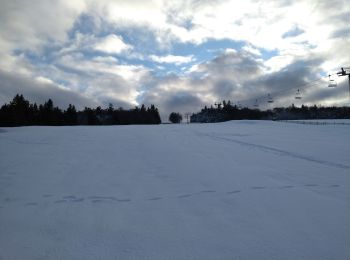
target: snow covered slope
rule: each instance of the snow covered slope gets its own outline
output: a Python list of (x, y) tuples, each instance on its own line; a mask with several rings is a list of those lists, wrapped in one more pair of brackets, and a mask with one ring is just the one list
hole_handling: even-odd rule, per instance
[(308, 125), (261, 121), (237, 121), (226, 123), (181, 125), (86, 127), (28, 127), (0, 129), (0, 259), (244, 259), (350, 259), (350, 125)]

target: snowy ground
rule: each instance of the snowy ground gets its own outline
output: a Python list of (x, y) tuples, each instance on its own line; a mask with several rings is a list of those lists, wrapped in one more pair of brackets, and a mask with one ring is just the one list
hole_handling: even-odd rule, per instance
[(237, 121), (217, 124), (93, 127), (28, 127), (0, 129), (0, 259), (215, 259), (350, 259), (350, 125), (307, 125), (278, 122), (250, 121)]
[(350, 125), (350, 119), (327, 119), (329, 120), (321, 119), (314, 119), (310, 120), (311, 119), (307, 120), (282, 120), (282, 122), (286, 122), (304, 124), (313, 124), (315, 125), (320, 124), (320, 125), (324, 124), (331, 125), (329, 124), (342, 125)]

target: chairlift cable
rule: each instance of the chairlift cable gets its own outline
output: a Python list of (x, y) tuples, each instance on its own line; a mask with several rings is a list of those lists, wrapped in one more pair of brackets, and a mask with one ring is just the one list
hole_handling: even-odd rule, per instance
[[(333, 73), (326, 76), (321, 77), (306, 83), (302, 84), (298, 86), (294, 86), (289, 88), (283, 89), (279, 91), (273, 93), (275, 97), (277, 95), (291, 90), (296, 89), (300, 90), (302, 88), (306, 86), (312, 86), (320, 84), (318, 82), (327, 78), (328, 77), (332, 76), (337, 75), (337, 73)], [(252, 103), (248, 101), (252, 101), (255, 100), (255, 102), (259, 100), (266, 100), (266, 95), (262, 96), (261, 96), (249, 99), (238, 101), (242, 104), (243, 103)], [(274, 103), (272, 102), (267, 102), (270, 103)], [(269, 95), (271, 95), (270, 92)]]

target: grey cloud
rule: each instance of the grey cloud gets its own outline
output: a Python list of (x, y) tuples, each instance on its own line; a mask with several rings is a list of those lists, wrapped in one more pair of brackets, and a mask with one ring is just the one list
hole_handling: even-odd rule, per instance
[[(350, 22), (350, 11), (347, 11), (343, 12), (341, 11), (339, 12), (333, 16), (332, 15), (331, 20), (333, 20), (339, 23), (338, 25), (341, 27), (343, 26), (347, 26)], [(337, 10), (338, 11), (339, 11), (338, 7)]]
[(333, 88), (328, 88), (327, 86), (327, 82), (321, 82), (309, 89), (311, 90), (306, 93), (306, 94), (304, 98), (304, 102), (310, 104), (321, 104), (325, 102), (323, 101), (328, 101), (331, 99), (339, 99), (348, 97), (349, 94), (348, 89), (348, 84), (345, 80), (345, 82), (341, 82), (337, 87)]
[(296, 27), (294, 28), (293, 28), (282, 35), (283, 38), (295, 37), (300, 35), (304, 33), (305, 32), (304, 30), (299, 28), (300, 27)]
[(156, 78), (150, 83), (151, 87), (143, 94), (142, 99), (145, 103), (153, 103), (159, 106), (163, 113), (163, 117), (173, 111), (177, 111), (182, 113), (187, 112), (194, 112), (199, 110), (205, 105), (209, 105), (216, 101), (224, 100), (237, 100), (245, 96), (242, 93), (248, 94), (250, 88), (245, 86), (245, 82), (252, 78), (256, 79), (261, 73), (261, 64), (252, 57), (249, 53), (244, 51), (236, 53), (230, 52), (220, 54), (212, 60), (199, 65), (199, 73), (207, 76), (200, 78), (192, 77), (192, 73), (183, 78), (175, 75), (171, 75), (167, 78), (158, 79)]
[(229, 80), (225, 79), (221, 80), (220, 79), (213, 82), (213, 89), (218, 97), (232, 97), (235, 89), (237, 88), (233, 82)]
[(235, 52), (222, 53), (212, 60), (199, 66), (203, 73), (209, 75), (201, 82), (208, 86), (207, 89), (214, 96), (219, 100), (226, 99), (236, 100), (244, 98), (251, 90), (250, 82), (256, 82), (258, 78), (262, 75), (262, 66), (261, 62), (255, 59), (253, 55), (245, 51)]
[(147, 98), (144, 100), (145, 104), (149, 104), (153, 103), (160, 108), (160, 113), (162, 120), (166, 122), (170, 113), (173, 112), (179, 112), (183, 114), (190, 112), (194, 112), (199, 110), (205, 103), (190, 90), (188, 91), (182, 91), (174, 93), (162, 93), (162, 99), (153, 99), (154, 102), (151, 102), (152, 99), (147, 100)]
[(319, 73), (318, 69), (323, 60), (319, 58), (310, 59), (308, 60), (297, 60), (282, 70), (259, 77), (255, 80), (252, 80), (246, 83), (246, 85), (251, 85), (255, 92), (250, 92), (249, 101), (252, 103), (254, 99), (258, 99), (266, 103), (268, 93), (274, 100), (274, 106), (287, 106), (296, 101), (294, 99), (297, 90), (299, 89), (304, 96), (302, 102), (306, 102), (309, 97), (304, 95), (308, 92), (308, 95), (313, 92), (319, 92), (322, 88), (312, 88), (313, 84), (309, 84), (314, 80), (318, 78)]
[(60, 1), (51, 1), (39, 0), (34, 2), (33, 1), (1, 1), (0, 16), (0, 21), (1, 25), (0, 30), (0, 35), (10, 44), (11, 48), (16, 49), (20, 48), (34, 50), (39, 46), (45, 45), (48, 41), (52, 42), (57, 41), (64, 41), (66, 38), (66, 34), (73, 24), (76, 18), (83, 9), (78, 3), (70, 4)]
[(302, 60), (296, 61), (280, 71), (261, 77), (256, 83), (262, 85), (267, 89), (272, 92), (276, 92), (281, 91), (294, 87), (301, 86), (307, 83), (311, 80), (313, 75), (315, 75), (316, 69), (322, 63), (322, 59), (313, 59), (305, 61)]
[(331, 37), (336, 38), (345, 38), (350, 37), (350, 28), (342, 28), (344, 29), (337, 30), (332, 33)]
[(99, 104), (106, 106), (111, 103), (116, 107), (130, 108), (134, 106), (131, 103), (127, 101), (130, 94), (135, 88), (135, 86), (130, 86), (129, 83), (120, 77), (116, 76), (112, 76), (114, 77), (98, 78), (89, 83), (90, 86), (87, 90), (88, 92), (91, 91), (91, 93)]
[(82, 108), (86, 106), (94, 106), (97, 104), (92, 100), (87, 98), (78, 93), (60, 88), (54, 84), (38, 82), (29, 77), (22, 76), (17, 74), (13, 74), (6, 72), (0, 70), (0, 104), (8, 103), (17, 94), (23, 94), (25, 98), (26, 98), (32, 102), (43, 103), (50, 98), (53, 100), (54, 104), (64, 109), (70, 104), (74, 104), (78, 108)]
[[(267, 108), (267, 96), (269, 92), (274, 99), (274, 106), (287, 106), (296, 103), (295, 94), (299, 88), (303, 96), (301, 103), (311, 103), (335, 99), (339, 94), (339, 90), (329, 91), (326, 81), (318, 81), (313, 84), (309, 83), (316, 79), (319, 79), (320, 67), (325, 60), (320, 56), (306, 58), (297, 60), (283, 69), (274, 73), (266, 74), (261, 72), (261, 64), (259, 60), (254, 60), (254, 58), (243, 52), (225, 53), (200, 66), (201, 70), (209, 75), (204, 79), (193, 82), (189, 87), (189, 92), (205, 96), (205, 94), (215, 97), (217, 101), (229, 99), (235, 103), (241, 100), (243, 105), (253, 105), (256, 98), (262, 103), (261, 108)], [(200, 84), (199, 91), (195, 89), (196, 84)]]
[(115, 109), (119, 108), (121, 107), (125, 109), (129, 109), (134, 107), (133, 105), (123, 100), (106, 95), (107, 96), (100, 96), (99, 99), (100, 100), (99, 104), (103, 107), (108, 107), (111, 103)]
[(202, 104), (201, 100), (197, 97), (192, 94), (193, 93), (185, 92), (178, 92), (173, 95), (169, 96), (165, 101), (165, 107), (169, 109), (174, 109), (180, 107), (181, 107), (182, 110), (185, 109), (193, 108), (194, 106), (198, 106)]
[(237, 79), (254, 77), (261, 72), (261, 66), (253, 56), (245, 51), (240, 51), (242, 52), (238, 52), (232, 53), (232, 52), (220, 54), (215, 58), (209, 62), (204, 64), (200, 65), (200, 68), (214, 76), (219, 76), (221, 79), (224, 75), (230, 78), (235, 78)]
[[(146, 105), (155, 104), (160, 110), (160, 114), (163, 121), (167, 121), (168, 117), (171, 112), (178, 112), (183, 113), (196, 111), (202, 107), (205, 103), (200, 96), (200, 92), (195, 84), (187, 78), (181, 78), (175, 75), (170, 75), (169, 77), (163, 78), (153, 78), (149, 84), (148, 89), (140, 97), (140, 103), (144, 103)], [(179, 89), (168, 88), (164, 88), (164, 86), (181, 86), (186, 86), (186, 89), (181, 88)]]

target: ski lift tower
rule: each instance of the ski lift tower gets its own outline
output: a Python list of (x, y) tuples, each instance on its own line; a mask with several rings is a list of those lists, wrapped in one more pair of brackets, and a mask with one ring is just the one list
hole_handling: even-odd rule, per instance
[(185, 116), (187, 124), (191, 123), (190, 122), (190, 117), (191, 113), (187, 112), (186, 114), (185, 112)]
[(341, 68), (341, 71), (336, 74), (339, 76), (348, 76), (349, 82), (349, 98), (350, 96), (350, 67), (345, 67), (347, 68)]

